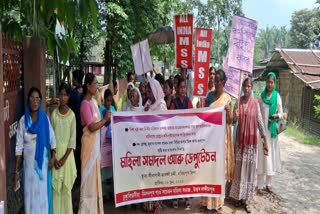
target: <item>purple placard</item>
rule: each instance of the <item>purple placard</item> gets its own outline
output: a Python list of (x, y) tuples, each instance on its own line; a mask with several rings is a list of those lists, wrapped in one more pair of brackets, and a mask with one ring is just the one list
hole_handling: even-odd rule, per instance
[(236, 98), (238, 98), (239, 94), (240, 80), (240, 75), (241, 71), (239, 69), (233, 68), (228, 66), (228, 58), (223, 58), (223, 67), (226, 75), (228, 79), (224, 87), (226, 92), (232, 96)]
[(230, 37), (228, 62), (228, 66), (231, 67), (236, 68), (240, 70), (245, 71), (252, 73), (253, 65), (253, 58), (255, 41), (256, 37), (257, 25), (257, 21), (242, 17), (234, 16), (233, 18)]

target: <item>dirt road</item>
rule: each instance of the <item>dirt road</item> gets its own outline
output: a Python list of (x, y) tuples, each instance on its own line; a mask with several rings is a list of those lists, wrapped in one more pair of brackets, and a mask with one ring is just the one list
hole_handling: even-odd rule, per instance
[[(262, 195), (256, 195), (252, 204), (252, 213), (300, 213), (320, 213), (320, 147), (301, 144), (292, 138), (282, 134), (280, 136), (283, 173), (273, 178), (273, 185), (274, 193), (270, 194), (266, 192)], [(169, 202), (165, 202), (162, 213), (166, 214), (173, 213), (200, 213), (199, 208), (199, 198), (192, 198), (192, 210), (185, 210), (182, 201), (178, 209), (172, 209)], [(115, 209), (113, 202), (107, 201), (105, 204), (105, 213), (115, 213), (119, 214), (126, 213), (145, 213), (140, 209), (136, 209), (132, 207), (122, 207)], [(239, 214), (246, 213), (243, 208), (237, 208), (233, 206), (234, 202), (231, 200), (226, 200), (225, 205), (223, 208), (223, 213), (230, 214)]]
[(320, 146), (312, 146), (299, 143), (293, 139), (284, 135), (280, 137), (283, 173), (274, 179), (275, 194), (280, 198), (280, 206), (286, 208), (286, 213), (320, 213)]

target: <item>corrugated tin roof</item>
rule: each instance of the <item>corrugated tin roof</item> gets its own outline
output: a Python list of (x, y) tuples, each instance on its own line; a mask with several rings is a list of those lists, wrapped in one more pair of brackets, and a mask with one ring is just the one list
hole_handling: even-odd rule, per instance
[(296, 49), (276, 49), (270, 61), (267, 65), (267, 70), (275, 69), (279, 70), (282, 68), (290, 68), (293, 74), (303, 81), (313, 89), (320, 89), (320, 50)]
[(253, 70), (263, 70), (267, 67), (265, 66), (255, 66), (254, 65)]

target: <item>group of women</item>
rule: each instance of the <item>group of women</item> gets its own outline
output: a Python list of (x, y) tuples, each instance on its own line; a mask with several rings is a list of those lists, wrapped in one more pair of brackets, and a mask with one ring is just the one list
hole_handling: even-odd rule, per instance
[[(73, 152), (77, 148), (76, 139), (77, 120), (74, 113), (68, 106), (70, 94), (70, 89), (67, 84), (62, 84), (59, 89), (59, 107), (54, 110), (50, 120), (41, 108), (42, 96), (40, 91), (36, 88), (31, 88), (28, 94), (25, 115), (20, 119), (17, 133), (16, 156), (16, 165), (14, 173), (14, 182), (15, 190), (19, 188), (20, 181), (23, 180), (25, 213), (73, 213), (71, 191), (77, 175), (77, 171)], [(237, 205), (243, 206), (247, 212), (251, 212), (250, 204), (255, 190), (256, 166), (258, 166), (258, 191), (262, 191), (265, 186), (267, 191), (272, 191), (271, 181), (272, 176), (281, 171), (279, 147), (278, 143), (276, 121), (282, 117), (282, 105), (280, 96), (275, 89), (276, 83), (276, 77), (274, 73), (268, 73), (266, 87), (258, 100), (251, 96), (253, 84), (252, 80), (248, 78), (244, 80), (242, 86), (243, 94), (232, 112), (231, 97), (223, 91), (227, 78), (224, 71), (211, 69), (211, 84), (214, 83), (214, 89), (209, 92), (206, 102), (209, 107), (223, 106), (226, 110), (225, 167), (227, 192), (230, 197), (238, 200)], [(85, 75), (83, 87), (83, 96), (79, 113), (82, 127), (81, 146), (81, 179), (79, 213), (103, 213), (103, 206), (100, 158), (101, 139), (105, 137), (100, 133), (101, 128), (108, 139), (106, 143), (111, 145), (110, 122), (111, 113), (117, 108), (126, 111), (162, 111), (170, 109), (183, 109), (194, 108), (186, 93), (186, 80), (180, 76), (176, 76), (175, 80), (159, 81), (154, 78), (150, 78), (141, 84), (139, 88), (134, 85), (134, 74), (129, 73), (127, 91), (121, 99), (121, 106), (114, 106), (113, 94), (109, 89), (105, 93), (105, 106), (102, 112), (95, 98), (97, 90), (97, 79), (91, 72)], [(221, 214), (224, 198), (216, 198), (204, 197), (201, 201), (202, 208), (215, 210)], [(161, 201), (144, 203), (145, 211), (159, 212), (161, 208)], [(238, 121), (235, 144), (232, 143), (232, 125)], [(173, 206), (178, 208), (178, 200), (173, 200)], [(21, 165), (23, 165), (23, 179), (20, 178)], [(190, 202), (186, 199), (186, 206), (190, 207)]]
[[(231, 99), (229, 95), (224, 92), (224, 86), (227, 80), (224, 71), (218, 70), (215, 74), (214, 82), (215, 88), (213, 91), (209, 92), (207, 102), (210, 107), (224, 106), (226, 111), (226, 119), (225, 158), (226, 187), (227, 191), (226, 195), (237, 200), (236, 206), (243, 206), (245, 210), (249, 213), (251, 212), (250, 202), (252, 201), (255, 190), (256, 171), (258, 171), (258, 187), (257, 192), (261, 193), (263, 188), (272, 193), (271, 179), (275, 174), (281, 172), (280, 155), (280, 151), (278, 142), (277, 119), (281, 118), (283, 114), (281, 98), (279, 94), (276, 90), (276, 75), (272, 72), (268, 73), (265, 88), (257, 100), (252, 95), (253, 82), (250, 78), (246, 78), (242, 84), (242, 88), (243, 94), (235, 105), (232, 115), (230, 105)], [(216, 210), (217, 213), (222, 213), (222, 209), (224, 202), (224, 198), (203, 198), (201, 204), (203, 209)], [(233, 130), (236, 134), (235, 143), (232, 143), (231, 130), (231, 125), (238, 122), (238, 126)]]
[[(51, 122), (41, 107), (42, 95), (39, 89), (32, 87), (29, 91), (27, 98), (27, 103), (25, 111), (25, 115), (21, 117), (17, 131), (16, 152), (16, 164), (14, 174), (14, 187), (16, 191), (20, 188), (20, 182), (23, 181), (24, 195), (24, 209), (25, 213), (68, 213), (72, 212), (72, 201), (71, 192), (77, 173), (74, 156), (73, 152), (76, 146), (76, 121), (74, 113), (68, 106), (68, 101), (70, 93), (70, 88), (67, 84), (62, 84), (59, 89), (59, 97), (60, 103), (59, 107), (52, 112)], [(23, 169), (20, 174), (21, 165), (23, 160)], [(19, 177), (23, 174), (22, 179)]]

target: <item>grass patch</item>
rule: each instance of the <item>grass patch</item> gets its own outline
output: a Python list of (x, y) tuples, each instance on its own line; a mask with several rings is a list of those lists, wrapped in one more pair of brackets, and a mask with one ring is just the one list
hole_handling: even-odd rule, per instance
[(297, 141), (298, 141), (305, 144), (315, 145), (319, 145), (320, 147), (320, 137), (314, 136), (313, 136), (302, 131), (302, 129), (297, 126), (295, 126), (291, 124), (292, 125), (288, 125), (286, 130), (283, 132), (288, 136), (294, 137)]

